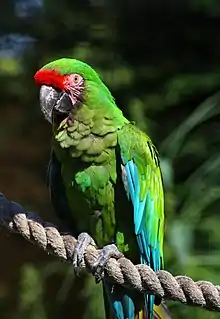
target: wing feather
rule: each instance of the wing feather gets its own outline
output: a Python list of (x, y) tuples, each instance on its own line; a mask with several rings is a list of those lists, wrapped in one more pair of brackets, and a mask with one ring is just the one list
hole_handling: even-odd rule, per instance
[[(137, 240), (140, 256), (140, 262), (149, 265), (155, 272), (163, 267), (163, 244), (164, 222), (164, 197), (161, 172), (160, 170), (158, 154), (154, 146), (148, 136), (138, 130), (135, 126), (128, 124), (119, 134), (119, 143), (122, 163), (126, 177), (126, 184), (124, 179), (124, 186), (128, 194), (133, 206), (134, 230)], [(146, 294), (145, 298), (149, 311), (149, 318), (151, 318), (153, 313), (154, 296), (149, 296)]]
[(65, 225), (69, 227), (72, 232), (76, 235), (77, 234), (77, 230), (73, 221), (73, 215), (69, 206), (68, 201), (66, 195), (66, 191), (65, 186), (63, 182), (61, 171), (62, 167), (61, 163), (58, 160), (53, 151), (51, 155), (50, 161), (48, 166), (47, 177), (47, 185), (49, 190), (50, 196), (50, 198), (56, 214), (60, 219), (64, 221)]

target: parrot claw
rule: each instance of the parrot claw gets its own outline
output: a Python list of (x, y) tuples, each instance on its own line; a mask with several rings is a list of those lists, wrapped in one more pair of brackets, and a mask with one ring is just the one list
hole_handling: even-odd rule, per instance
[(124, 256), (118, 249), (115, 244), (111, 244), (104, 246), (100, 251), (99, 256), (97, 260), (94, 264), (93, 266), (94, 268), (94, 275), (96, 283), (98, 283), (102, 280), (104, 268), (108, 261), (111, 257), (118, 259)]
[(82, 233), (80, 233), (77, 239), (77, 240), (73, 254), (72, 265), (73, 263), (74, 271), (76, 276), (79, 276), (81, 267), (82, 268), (85, 268), (85, 264), (84, 255), (86, 249), (90, 244), (95, 246), (95, 242), (94, 241), (90, 235), (84, 232)]

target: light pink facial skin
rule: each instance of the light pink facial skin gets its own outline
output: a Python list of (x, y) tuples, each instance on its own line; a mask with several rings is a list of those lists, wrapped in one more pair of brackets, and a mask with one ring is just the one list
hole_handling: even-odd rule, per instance
[(70, 74), (66, 79), (64, 83), (66, 92), (68, 93), (72, 103), (74, 107), (74, 105), (80, 97), (84, 87), (84, 80), (82, 76), (78, 74)]

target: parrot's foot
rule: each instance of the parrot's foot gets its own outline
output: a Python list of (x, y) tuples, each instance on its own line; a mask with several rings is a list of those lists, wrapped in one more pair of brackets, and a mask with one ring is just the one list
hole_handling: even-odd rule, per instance
[(117, 259), (118, 259), (124, 256), (118, 249), (115, 244), (111, 244), (104, 246), (100, 251), (99, 256), (97, 260), (94, 264), (93, 266), (94, 268), (94, 274), (93, 272), (96, 282), (97, 283), (98, 283), (102, 280), (104, 268), (110, 258), (113, 257)]
[(77, 240), (73, 254), (73, 259), (72, 263), (74, 268), (74, 271), (77, 276), (79, 276), (80, 270), (80, 268), (85, 267), (84, 252), (85, 254), (86, 249), (90, 244), (95, 246), (95, 242), (94, 241), (90, 235), (84, 232), (82, 233), (80, 233), (77, 239)]

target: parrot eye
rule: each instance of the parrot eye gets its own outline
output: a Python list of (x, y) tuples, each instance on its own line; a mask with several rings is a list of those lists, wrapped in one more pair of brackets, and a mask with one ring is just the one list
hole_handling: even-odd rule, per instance
[(79, 75), (78, 74), (74, 74), (72, 78), (72, 79), (74, 83), (74, 84), (78, 84), (79, 83), (81, 79)]
[(74, 73), (76, 74), (72, 74), (67, 77), (66, 84), (70, 87), (80, 89), (80, 90), (83, 89), (83, 84), (84, 80), (82, 76), (78, 74)]

